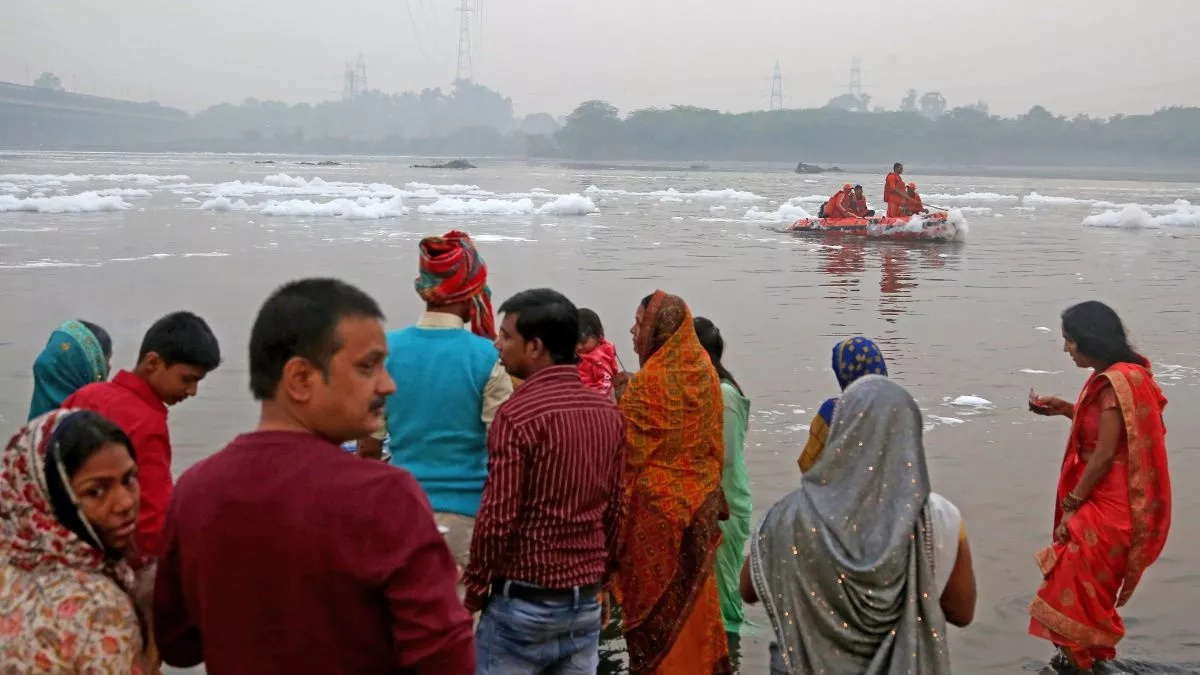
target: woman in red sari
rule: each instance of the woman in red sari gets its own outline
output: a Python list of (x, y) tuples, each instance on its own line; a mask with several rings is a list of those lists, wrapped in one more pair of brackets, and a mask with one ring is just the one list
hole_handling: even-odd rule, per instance
[(1079, 367), (1093, 369), (1075, 405), (1058, 398), (1030, 395), (1030, 408), (1037, 414), (1072, 418), (1072, 425), (1058, 486), (1052, 544), (1035, 556), (1045, 579), (1031, 606), (1030, 634), (1053, 642), (1070, 665), (1086, 671), (1097, 661), (1115, 658), (1115, 647), (1126, 631), (1117, 610), (1129, 600), (1146, 568), (1157, 559), (1166, 541), (1171, 519), (1171, 496), (1162, 413), (1167, 402), (1150, 371), (1149, 362), (1130, 348), (1122, 322), (1112, 309), (1092, 300), (1067, 309), (1062, 315), (1064, 349)]

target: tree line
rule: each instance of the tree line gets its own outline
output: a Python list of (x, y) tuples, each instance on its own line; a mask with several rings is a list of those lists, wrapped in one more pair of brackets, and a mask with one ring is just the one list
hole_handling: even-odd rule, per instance
[(915, 161), (995, 164), (1070, 165), (1092, 163), (1127, 165), (1145, 162), (1192, 164), (1200, 157), (1200, 108), (1171, 107), (1146, 115), (1117, 115), (1104, 120), (1081, 115), (1071, 119), (1055, 115), (1040, 106), (1012, 119), (989, 114), (984, 106), (960, 107), (933, 115), (921, 112), (937, 106), (939, 97), (909, 104), (918, 109), (892, 112), (855, 112), (832, 106), (816, 109), (760, 111), (735, 114), (689, 106), (636, 110), (622, 117), (615, 107), (604, 101), (586, 101), (568, 116), (565, 127), (555, 134), (555, 152), (565, 157), (596, 159), (717, 159), (759, 161), (793, 161), (890, 162), (899, 156)]

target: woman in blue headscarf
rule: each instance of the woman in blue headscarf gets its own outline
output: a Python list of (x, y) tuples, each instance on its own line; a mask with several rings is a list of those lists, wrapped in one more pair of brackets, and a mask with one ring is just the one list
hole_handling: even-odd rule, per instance
[[(843, 340), (834, 346), (832, 354), (832, 368), (843, 391), (851, 384), (862, 376), (872, 374), (884, 376), (888, 375), (884, 358), (876, 345), (871, 340), (864, 337), (854, 337)], [(833, 396), (825, 401), (812, 421), (808, 440), (798, 461), (801, 473), (805, 473), (815, 464), (825, 446), (838, 398)]]
[(91, 383), (105, 381), (109, 375), (112, 350), (111, 338), (105, 330), (94, 324), (78, 320), (69, 320), (60, 326), (51, 336), (46, 346), (38, 356), (33, 367), (34, 379), (34, 388), (29, 416), (32, 419), (59, 408), (66, 399), (78, 390)]

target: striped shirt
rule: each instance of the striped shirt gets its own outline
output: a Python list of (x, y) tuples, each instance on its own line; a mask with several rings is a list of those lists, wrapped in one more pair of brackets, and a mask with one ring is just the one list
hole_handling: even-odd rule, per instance
[(625, 430), (624, 417), (611, 400), (583, 386), (576, 366), (561, 365), (545, 368), (526, 380), (500, 408), (490, 429), (488, 478), (475, 525), (469, 566), (462, 581), (470, 594), (484, 598), (493, 581), (504, 579), (555, 589), (602, 583), (614, 567), (621, 512)]

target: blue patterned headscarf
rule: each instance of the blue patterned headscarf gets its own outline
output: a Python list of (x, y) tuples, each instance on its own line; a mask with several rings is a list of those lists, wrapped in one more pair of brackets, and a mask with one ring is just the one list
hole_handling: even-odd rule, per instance
[[(852, 337), (844, 340), (835, 345), (832, 352), (832, 368), (843, 390), (859, 378), (871, 374), (887, 376), (888, 372), (882, 354), (873, 341), (864, 337)], [(825, 420), (826, 424), (831, 424), (837, 396), (825, 401), (819, 411), (820, 416)]]
[(99, 339), (81, 321), (71, 320), (61, 325), (51, 336), (49, 341), (37, 358), (33, 367), (34, 379), (34, 389), (29, 416), (32, 419), (59, 408), (68, 397), (89, 383), (105, 381), (108, 375), (108, 360)]

